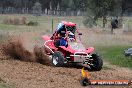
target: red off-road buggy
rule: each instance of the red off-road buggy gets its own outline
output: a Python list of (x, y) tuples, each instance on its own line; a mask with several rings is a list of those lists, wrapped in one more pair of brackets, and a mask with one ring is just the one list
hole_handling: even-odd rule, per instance
[[(52, 37), (43, 35), (42, 37), (44, 41), (44, 48), (47, 55), (51, 57), (52, 63), (54, 66), (61, 67), (65, 65), (66, 64), (70, 64), (68, 63), (80, 65), (95, 71), (98, 71), (102, 69), (103, 62), (99, 55), (95, 54), (94, 52), (94, 48), (92, 47), (85, 48), (82, 44), (80, 39), (82, 34), (83, 33), (79, 33), (76, 27), (76, 24), (75, 23), (67, 22), (63, 22), (64, 26), (65, 24), (66, 30), (66, 34), (65, 38), (67, 42), (67, 47), (65, 46), (60, 46), (56, 47), (56, 43), (55, 43), (59, 38), (59, 37), (55, 32)], [(74, 34), (75, 35), (70, 35), (70, 33)]]

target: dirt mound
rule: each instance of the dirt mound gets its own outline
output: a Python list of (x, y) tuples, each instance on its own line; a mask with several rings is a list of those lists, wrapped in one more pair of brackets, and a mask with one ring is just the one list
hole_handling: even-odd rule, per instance
[(1, 50), (4, 55), (7, 56), (11, 57), (11, 58), (23, 61), (30, 62), (35, 62), (40, 63), (44, 65), (51, 65), (50, 62), (50, 61), (45, 54), (45, 53), (42, 47), (40, 47), (36, 45), (34, 48), (33, 52), (28, 51), (23, 45), (22, 40), (20, 39), (15, 39), (14, 37), (9, 39), (8, 40), (1, 44)]

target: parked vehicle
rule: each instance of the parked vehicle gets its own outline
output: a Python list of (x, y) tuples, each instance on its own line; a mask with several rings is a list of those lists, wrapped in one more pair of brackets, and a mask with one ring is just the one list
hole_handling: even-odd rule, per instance
[(132, 48), (127, 48), (129, 49), (124, 50), (124, 54), (126, 57), (131, 56), (132, 56)]

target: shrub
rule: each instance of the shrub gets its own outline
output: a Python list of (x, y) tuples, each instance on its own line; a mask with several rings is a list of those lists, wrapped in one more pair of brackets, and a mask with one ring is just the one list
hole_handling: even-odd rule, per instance
[(3, 20), (3, 23), (6, 24), (10, 24), (10, 22), (11, 18), (10, 20), (6, 18), (6, 19)]
[(22, 17), (21, 20), (21, 24), (26, 24), (27, 17), (26, 19), (26, 17)]
[(84, 21), (83, 19), (83, 22), (84, 26), (92, 28), (91, 27), (98, 25), (96, 23), (96, 20), (93, 19), (95, 18), (88, 16), (90, 17), (86, 17)]
[(21, 21), (20, 23), (21, 20), (17, 18), (14, 18), (12, 23), (10, 24), (19, 25), (20, 25)]
[(38, 24), (38, 22), (30, 21), (26, 24), (29, 26), (37, 26)]
[(22, 17), (20, 18), (16, 17), (14, 18), (5, 18), (3, 21), (4, 25), (5, 24), (18, 25), (26, 25), (26, 17)]

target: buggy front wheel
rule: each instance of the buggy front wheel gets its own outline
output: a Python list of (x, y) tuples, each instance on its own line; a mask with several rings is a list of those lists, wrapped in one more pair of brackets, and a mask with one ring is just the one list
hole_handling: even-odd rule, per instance
[(93, 58), (92, 64), (94, 64), (90, 66), (91, 70), (94, 71), (100, 71), (101, 70), (103, 65), (103, 61), (100, 56), (96, 54), (92, 54), (92, 60)]
[(62, 53), (58, 51), (56, 52), (54, 52), (52, 56), (52, 64), (57, 67), (61, 67), (64, 66), (64, 57)]

